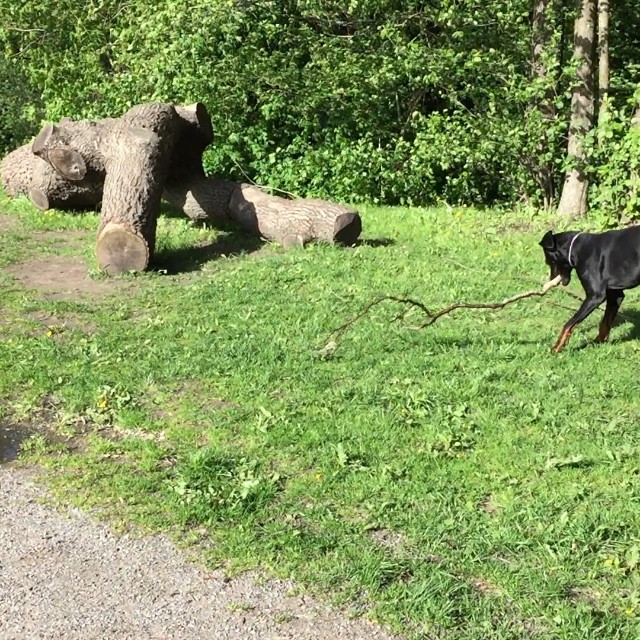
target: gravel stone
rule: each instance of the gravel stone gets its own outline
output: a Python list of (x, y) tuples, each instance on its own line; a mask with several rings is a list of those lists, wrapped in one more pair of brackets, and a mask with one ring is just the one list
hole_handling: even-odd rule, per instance
[(200, 640), (401, 640), (376, 625), (362, 619), (352, 619), (308, 596), (292, 595), (294, 583), (261, 579), (258, 573), (250, 573), (228, 580), (219, 572), (207, 572), (191, 562), (164, 536), (135, 537), (115, 534), (104, 524), (75, 509), (57, 511), (42, 504), (48, 493), (32, 481), (33, 470), (0, 466), (0, 640)]

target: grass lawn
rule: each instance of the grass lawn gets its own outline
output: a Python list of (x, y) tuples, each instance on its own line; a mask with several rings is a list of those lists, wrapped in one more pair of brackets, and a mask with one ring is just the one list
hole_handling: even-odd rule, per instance
[(382, 304), (344, 333), (333, 353), (319, 353), (331, 332), (378, 294), (408, 294), (436, 309), (456, 301), (493, 301), (543, 284), (548, 274), (538, 242), (547, 225), (489, 212), (364, 207), (365, 244), (351, 249), (319, 246), (288, 252), (231, 234), (196, 228), (179, 218), (162, 217), (159, 229), (160, 271), (108, 281), (95, 274), (70, 292), (63, 287), (73, 265), (92, 264), (96, 216), (47, 215), (0, 197), (0, 420), (49, 426), (22, 444), (28, 459), (50, 468), (47, 478), (62, 501), (97, 510), (117, 525), (176, 532), (208, 563), (234, 570), (258, 566), (328, 593), (355, 614), (366, 613), (412, 637), (435, 639), (636, 639), (640, 637), (640, 444), (635, 431), (639, 420), (637, 293), (628, 294), (610, 344), (592, 346), (601, 310), (580, 326), (563, 354), (548, 351), (578, 302), (560, 289), (498, 311), (458, 311), (421, 332), (408, 328), (423, 319), (416, 309), (397, 322), (398, 305)]

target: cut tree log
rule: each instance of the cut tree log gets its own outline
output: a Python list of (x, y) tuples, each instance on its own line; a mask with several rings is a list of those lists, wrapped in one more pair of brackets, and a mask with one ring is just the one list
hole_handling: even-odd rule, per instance
[(105, 154), (106, 165), (101, 221), (96, 244), (96, 255), (99, 268), (111, 276), (126, 271), (141, 271), (146, 269), (155, 249), (156, 225), (164, 183), (170, 164), (178, 127), (176, 110), (170, 105), (155, 104), (139, 110), (130, 121), (146, 123), (148, 127), (129, 126), (112, 137)]
[(353, 244), (361, 232), (361, 218), (355, 210), (334, 203), (309, 199), (296, 199), (290, 200), (268, 194), (253, 185), (241, 184), (234, 190), (229, 203), (229, 216), (246, 230), (282, 244), (286, 248), (290, 246), (301, 246), (312, 241), (349, 244)]
[(348, 245), (353, 244), (359, 236), (362, 228), (361, 219), (357, 211), (345, 206), (321, 200), (311, 199), (288, 199), (271, 195), (254, 185), (242, 184), (203, 177), (199, 177), (183, 184), (173, 184), (165, 187), (164, 199), (180, 209), (192, 220), (218, 222), (232, 220), (248, 232), (279, 243), (285, 247), (302, 246), (310, 242), (338, 243)]
[(269, 240), (281, 243), (284, 247), (299, 246), (315, 241), (334, 243), (353, 244), (360, 235), (362, 228), (361, 218), (355, 210), (333, 203), (320, 200), (304, 199), (290, 200), (268, 194), (256, 186), (231, 182), (206, 176), (202, 164), (202, 154), (213, 139), (210, 117), (204, 105), (199, 103), (186, 107), (176, 107), (177, 111), (185, 125), (175, 149), (163, 197), (168, 202), (181, 210), (194, 221), (206, 221), (219, 224), (231, 220), (239, 224), (244, 230)]
[(167, 180), (167, 184), (176, 184), (199, 178), (203, 178), (205, 174), (202, 161), (203, 151), (212, 143), (214, 138), (212, 125), (210, 116), (204, 104), (200, 103), (181, 107), (174, 107), (181, 122), (181, 129), (175, 147)]
[[(61, 179), (54, 185), (35, 178), (30, 194), (35, 204), (41, 208), (59, 205), (61, 191), (66, 196), (73, 193), (76, 199), (94, 199), (99, 195), (102, 200), (102, 217), (96, 245), (96, 255), (99, 268), (111, 275), (130, 270), (139, 271), (147, 267), (155, 249), (156, 225), (164, 183), (169, 171), (176, 140), (187, 118), (180, 118), (172, 104), (150, 103), (135, 106), (119, 119), (106, 119), (94, 122), (64, 120), (57, 125), (45, 125), (33, 142), (31, 149), (33, 154), (44, 160)], [(197, 108), (192, 119), (197, 125)], [(189, 107), (184, 112), (190, 115)]]
[(213, 223), (222, 223), (230, 221), (229, 203), (234, 190), (238, 187), (237, 183), (204, 177), (204, 171), (202, 175), (180, 182), (171, 181), (166, 184), (163, 195), (163, 199), (179, 209), (193, 221), (207, 221)]
[(101, 179), (93, 174), (85, 176), (81, 181), (70, 181), (64, 178), (48, 164), (37, 157), (38, 161), (33, 170), (31, 184), (28, 194), (32, 202), (39, 210), (46, 211), (50, 209), (73, 210), (85, 210), (94, 208), (102, 201), (103, 183)]
[(46, 124), (37, 135), (32, 144), (32, 152), (52, 166), (61, 176), (72, 182), (80, 180), (86, 176), (91, 174), (104, 180), (105, 172), (105, 161), (104, 150), (113, 131), (120, 122), (116, 119), (106, 119), (98, 121), (74, 121), (67, 119), (62, 119), (57, 125), (51, 124)]
[(102, 184), (100, 180), (96, 180), (86, 177), (82, 181), (72, 182), (65, 179), (45, 161), (33, 154), (31, 148), (31, 144), (27, 144), (10, 153), (0, 164), (0, 175), (5, 192), (11, 197), (16, 197), (20, 195), (28, 195), (36, 207), (42, 210), (57, 208), (65, 210), (84, 210), (95, 207), (100, 201), (102, 197)]
[(96, 246), (99, 267), (111, 275), (126, 270), (142, 270), (148, 266), (155, 248), (156, 221), (162, 196), (192, 219), (227, 225), (234, 222), (245, 230), (290, 247), (315, 241), (351, 244), (359, 237), (362, 226), (359, 214), (351, 208), (325, 201), (308, 199), (287, 199), (270, 195), (254, 185), (242, 184), (206, 177), (202, 160), (203, 152), (213, 139), (211, 119), (204, 104), (177, 106), (161, 103), (135, 105), (121, 117), (92, 121), (74, 121), (64, 117), (58, 124), (46, 124), (33, 141), (9, 154), (0, 165), (0, 176), (8, 196), (28, 194), (38, 208), (72, 209), (93, 207), (102, 201), (102, 215)]
[(182, 129), (175, 147), (169, 172), (164, 190), (163, 199), (177, 208), (194, 221), (207, 221), (215, 223), (223, 223), (229, 220), (229, 202), (237, 183), (211, 178), (207, 178), (203, 167), (202, 156), (205, 149), (213, 140), (213, 131), (210, 117), (206, 108), (201, 102), (183, 107), (175, 107), (182, 122)]

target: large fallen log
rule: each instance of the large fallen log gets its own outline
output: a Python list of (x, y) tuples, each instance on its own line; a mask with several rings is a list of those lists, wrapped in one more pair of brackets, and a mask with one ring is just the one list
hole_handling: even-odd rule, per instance
[(173, 154), (169, 174), (167, 178), (167, 184), (179, 183), (199, 177), (205, 176), (202, 160), (202, 156), (206, 148), (212, 143), (214, 138), (212, 125), (210, 116), (204, 104), (199, 103), (186, 106), (177, 106), (176, 111), (180, 121), (180, 132)]
[(138, 107), (135, 112), (130, 111), (113, 130), (103, 151), (106, 173), (102, 205), (102, 215), (96, 245), (96, 255), (99, 268), (111, 276), (125, 271), (141, 271), (146, 269), (155, 249), (156, 225), (165, 178), (168, 173), (179, 125), (176, 110), (170, 105), (151, 104)]
[(180, 209), (193, 220), (217, 223), (227, 220), (234, 221), (247, 232), (281, 244), (285, 247), (302, 246), (310, 242), (353, 244), (360, 235), (362, 226), (359, 214), (351, 208), (325, 201), (313, 199), (287, 199), (269, 194), (254, 185), (237, 183), (199, 176), (183, 185), (173, 184), (166, 186), (163, 198)]
[(46, 211), (50, 209), (71, 210), (85, 210), (94, 208), (101, 202), (103, 191), (103, 181), (98, 177), (91, 174), (78, 181), (72, 182), (64, 178), (48, 164), (38, 158), (39, 161), (33, 169), (31, 185), (28, 191), (28, 195), (33, 204), (42, 211)]
[[(134, 106), (120, 119), (106, 119), (94, 122), (64, 120), (56, 125), (46, 124), (31, 144), (32, 155), (40, 161), (32, 175), (32, 183), (29, 194), (35, 205), (42, 209), (53, 207), (66, 208), (70, 197), (81, 203), (90, 206), (102, 201), (102, 214), (96, 245), (97, 267), (111, 275), (129, 270), (140, 271), (147, 267), (155, 249), (156, 225), (164, 183), (171, 164), (175, 142), (183, 123), (172, 105), (157, 103)], [(43, 164), (51, 170), (42, 170)], [(57, 179), (51, 180), (51, 171)]]
[(203, 175), (179, 181), (173, 181), (166, 183), (163, 195), (163, 199), (179, 209), (193, 221), (206, 221), (214, 224), (228, 222), (230, 219), (229, 204), (232, 195), (238, 184), (234, 182), (219, 180), (207, 177)]
[(277, 241), (286, 247), (293, 246), (301, 246), (312, 241), (351, 244), (357, 239), (361, 231), (361, 221), (357, 212), (344, 206), (320, 200), (306, 199), (296, 199), (290, 200), (268, 194), (255, 186), (243, 184), (234, 190), (229, 205), (229, 216), (246, 230), (268, 239)]
[(94, 179), (90, 176), (79, 181), (71, 182), (63, 177), (48, 163), (32, 153), (31, 143), (18, 148), (6, 156), (0, 165), (0, 175), (5, 192), (11, 197), (22, 195), (29, 196), (35, 206), (43, 211), (54, 208), (66, 210), (85, 210), (95, 207), (102, 200), (102, 181)]
[(193, 220), (206, 220), (215, 224), (234, 222), (245, 230), (290, 247), (316, 241), (352, 244), (361, 233), (361, 218), (355, 210), (334, 203), (309, 199), (290, 200), (268, 194), (257, 187), (206, 177), (201, 156), (213, 139), (211, 119), (202, 103), (182, 107), (159, 103), (134, 106), (121, 117), (92, 121), (73, 121), (66, 118), (55, 124), (46, 124), (33, 141), (8, 155), (0, 166), (0, 176), (8, 196), (28, 194), (35, 205), (44, 210), (51, 208), (70, 209), (94, 207), (102, 201), (102, 215), (96, 248), (99, 268), (111, 274), (146, 268), (154, 253), (156, 221), (162, 196)]

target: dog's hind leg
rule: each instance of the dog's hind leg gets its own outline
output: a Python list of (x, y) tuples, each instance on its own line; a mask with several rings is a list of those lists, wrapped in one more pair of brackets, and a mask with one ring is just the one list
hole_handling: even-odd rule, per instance
[(624, 299), (624, 292), (620, 290), (607, 290), (606, 297), (607, 303), (604, 315), (599, 327), (599, 332), (595, 342), (603, 342), (607, 340), (612, 326), (621, 304)]
[(606, 293), (602, 292), (597, 294), (593, 293), (584, 300), (578, 310), (565, 325), (556, 343), (552, 349), (553, 352), (558, 353), (563, 350), (567, 343), (575, 326), (581, 322), (593, 312), (606, 298)]

